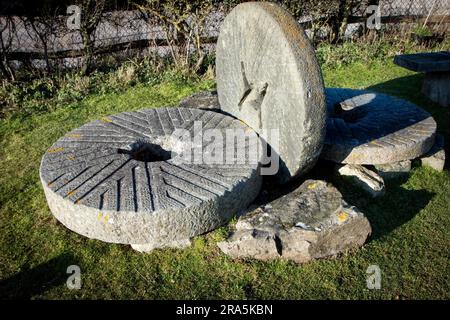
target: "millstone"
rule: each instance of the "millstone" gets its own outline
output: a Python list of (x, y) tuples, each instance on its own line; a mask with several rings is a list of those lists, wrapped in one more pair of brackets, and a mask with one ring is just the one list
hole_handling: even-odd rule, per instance
[[(68, 228), (82, 235), (108, 242), (129, 244), (152, 248), (184, 243), (191, 237), (211, 230), (225, 223), (237, 212), (245, 208), (256, 196), (260, 190), (261, 178), (258, 172), (259, 163), (250, 161), (253, 149), (249, 143), (240, 144), (234, 138), (232, 143), (218, 145), (225, 152), (227, 147), (236, 151), (237, 156), (233, 162), (209, 164), (204, 161), (199, 163), (177, 159), (173, 154), (190, 148), (188, 141), (174, 140), (172, 134), (177, 129), (187, 129), (193, 138), (208, 129), (214, 128), (225, 135), (226, 129), (236, 129), (241, 132), (253, 131), (239, 121), (219, 113), (185, 108), (160, 108), (121, 113), (91, 122), (70, 132), (56, 142), (45, 154), (41, 162), (40, 176), (49, 206), (54, 216)], [(208, 154), (212, 145), (203, 143), (200, 150), (202, 155)], [(202, 122), (202, 130), (196, 133), (195, 125)]]
[(325, 134), (326, 111), (323, 84), (320, 69), (315, 56), (314, 50), (302, 28), (288, 12), (273, 3), (259, 2), (251, 2), (238, 5), (228, 14), (221, 26), (216, 49), (216, 74), (217, 88), (221, 109), (243, 121), (260, 134), (266, 130), (279, 129), (279, 139), (275, 142), (273, 137), (264, 137), (272, 148), (280, 156), (280, 169), (278, 177), (281, 182), (286, 182), (291, 177), (305, 172), (312, 167), (319, 156)]
[(386, 164), (415, 158), (424, 154), (433, 146), (436, 129), (436, 122), (429, 113), (409, 102), (389, 95), (362, 90), (349, 89), (327, 88), (326, 92), (328, 115), (326, 137), (321, 157), (338, 163), (361, 164)]

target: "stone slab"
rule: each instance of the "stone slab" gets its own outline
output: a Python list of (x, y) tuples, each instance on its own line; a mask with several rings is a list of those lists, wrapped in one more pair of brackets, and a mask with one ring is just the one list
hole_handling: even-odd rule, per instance
[(444, 171), (445, 159), (444, 138), (442, 134), (437, 134), (436, 137), (436, 141), (434, 145), (430, 151), (426, 154), (420, 158), (421, 165), (430, 167), (438, 171)]
[(383, 178), (376, 173), (360, 165), (347, 164), (345, 165), (337, 165), (336, 168), (337, 173), (342, 176), (350, 177), (352, 182), (356, 185), (360, 187), (367, 192), (373, 197), (377, 197), (385, 195), (385, 186)]
[(218, 243), (219, 248), (225, 253), (234, 258), (252, 258), (266, 261), (280, 258), (302, 263), (315, 259), (334, 256), (344, 251), (362, 246), (371, 232), (370, 223), (358, 209), (347, 204), (338, 190), (324, 181), (316, 180), (307, 180), (299, 188), (288, 194), (239, 218), (236, 226), (236, 230), (227, 241)]
[(216, 49), (216, 78), (219, 101), (222, 110), (243, 121), (260, 134), (266, 130), (275, 129), (279, 131), (279, 138), (271, 136), (263, 136), (280, 159), (279, 182), (285, 182), (293, 177), (304, 173), (313, 166), (320, 154), (325, 133), (326, 111), (321, 71), (315, 56), (314, 49), (304, 31), (293, 17), (278, 5), (267, 2), (248, 2), (237, 5), (227, 16), (221, 26)]
[[(234, 214), (246, 208), (257, 195), (261, 185), (258, 162), (250, 161), (254, 150), (249, 143), (240, 144), (236, 139), (230, 145), (224, 144), (220, 148), (231, 147), (238, 155), (232, 163), (213, 163), (186, 161), (173, 156), (191, 146), (187, 141), (174, 140), (172, 135), (176, 129), (186, 129), (193, 138), (212, 128), (223, 134), (227, 129), (237, 129), (241, 132), (254, 132), (240, 121), (219, 113), (185, 108), (156, 108), (111, 115), (84, 125), (68, 133), (57, 141), (43, 156), (40, 171), (40, 176), (50, 210), (59, 221), (71, 230), (87, 237), (114, 243), (132, 244), (145, 251), (152, 247), (177, 246), (192, 237), (214, 229), (228, 221)], [(202, 155), (208, 154), (211, 144), (200, 145)], [(203, 125), (201, 130), (195, 130), (196, 123)]]
[(328, 111), (327, 131), (321, 158), (339, 163), (360, 164), (372, 165), (392, 163), (416, 158), (429, 151), (434, 143), (436, 128), (436, 122), (430, 114), (413, 104), (405, 100), (384, 94), (363, 90), (336, 88), (326, 88), (327, 107)]
[(408, 54), (396, 55), (394, 58), (394, 63), (400, 66), (413, 71), (418, 72), (450, 72), (450, 52), (446, 51), (440, 52), (434, 52), (422, 53)]
[(202, 91), (193, 94), (185, 98), (180, 102), (179, 107), (190, 108), (196, 108), (206, 110), (216, 111), (220, 111), (220, 107), (218, 98), (217, 91)]

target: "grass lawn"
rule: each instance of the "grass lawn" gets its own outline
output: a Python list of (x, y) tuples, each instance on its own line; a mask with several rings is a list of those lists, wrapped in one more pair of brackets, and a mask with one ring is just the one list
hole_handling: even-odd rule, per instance
[[(315, 261), (304, 265), (283, 261), (261, 262), (252, 260), (234, 261), (220, 252), (215, 242), (225, 239), (229, 229), (225, 227), (194, 239), (193, 246), (183, 250), (167, 249), (145, 254), (136, 253), (129, 246), (109, 244), (83, 237), (67, 229), (54, 218), (49, 210), (40, 184), (38, 172), (41, 158), (47, 148), (64, 133), (89, 121), (110, 114), (143, 108), (177, 104), (182, 97), (214, 85), (210, 80), (193, 82), (166, 81), (155, 86), (137, 85), (122, 93), (91, 95), (79, 102), (57, 108), (51, 112), (0, 120), (1, 150), (0, 161), (0, 297), (67, 299), (75, 298), (176, 299), (270, 299), (375, 299), (450, 298), (450, 173), (448, 169), (441, 173), (426, 168), (414, 167), (408, 178), (387, 182), (387, 195), (380, 199), (372, 199), (331, 176), (326, 168), (316, 169), (307, 176), (326, 179), (335, 183), (349, 203), (357, 206), (367, 215), (373, 227), (373, 234), (361, 250), (347, 253), (336, 259)], [(325, 67), (323, 71), (326, 85), (340, 87), (367, 88), (400, 96), (416, 103), (432, 113), (438, 123), (438, 129), (450, 144), (450, 109), (440, 108), (426, 100), (420, 93), (421, 76), (393, 65), (375, 61), (369, 64), (355, 62), (340, 68)], [(366, 269), (373, 264), (379, 265), (382, 273), (382, 286), (380, 290), (369, 290), (366, 286)], [(65, 283), (68, 276), (65, 271), (69, 265), (80, 265), (83, 287), (79, 290), (69, 290)]]

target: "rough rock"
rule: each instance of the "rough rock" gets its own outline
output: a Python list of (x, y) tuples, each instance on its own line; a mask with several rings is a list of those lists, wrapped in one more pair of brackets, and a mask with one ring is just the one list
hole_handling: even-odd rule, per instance
[(422, 165), (430, 167), (436, 170), (441, 171), (444, 169), (445, 162), (445, 158), (444, 139), (443, 135), (437, 134), (439, 135), (436, 135), (435, 143), (431, 150), (426, 154), (422, 157), (420, 159)]
[(411, 161), (409, 160), (403, 160), (405, 161), (400, 161), (398, 162), (385, 164), (377, 165), (374, 166), (378, 174), (384, 179), (391, 179), (406, 175), (407, 173), (411, 171)]
[(326, 88), (326, 94), (328, 114), (326, 137), (321, 158), (339, 163), (362, 164), (371, 165), (392, 163), (416, 158), (429, 151), (434, 143), (436, 128), (436, 122), (430, 114), (409, 102), (389, 95), (362, 90), (334, 88)]
[(330, 184), (319, 180), (307, 180), (298, 188), (292, 192), (264, 206), (260, 207), (245, 215), (240, 217), (236, 225), (236, 230), (227, 241), (218, 243), (219, 248), (226, 254), (234, 258), (253, 258), (261, 260), (270, 260), (280, 258), (302, 263), (315, 259), (334, 256), (344, 251), (362, 246), (371, 232), (371, 226), (366, 217), (357, 209), (348, 205), (343, 199), (339, 191)]
[[(325, 133), (326, 111), (323, 82), (319, 65), (316, 59), (314, 49), (302, 28), (292, 16), (278, 5), (267, 2), (250, 2), (237, 5), (226, 17), (221, 26), (216, 49), (216, 78), (219, 101), (222, 110), (245, 122), (262, 136), (279, 156), (280, 167), (277, 177), (281, 183), (288, 181), (291, 177), (303, 174), (314, 165), (320, 154)], [(264, 133), (273, 129), (278, 130), (279, 136)]]
[(202, 91), (197, 93), (196, 93), (185, 98), (180, 102), (179, 107), (190, 108), (196, 108), (206, 110), (216, 111), (220, 111), (220, 107), (218, 97), (216, 91)]
[[(252, 130), (239, 121), (219, 113), (185, 108), (157, 108), (116, 114), (89, 123), (68, 133), (57, 141), (43, 156), (40, 171), (41, 180), (50, 210), (58, 220), (71, 230), (87, 237), (114, 243), (132, 244), (137, 248), (146, 251), (151, 247), (178, 246), (194, 236), (214, 229), (228, 221), (234, 214), (246, 208), (258, 194), (261, 184), (261, 177), (258, 172), (259, 162), (250, 157), (255, 150), (249, 143), (240, 144), (234, 138), (231, 144), (224, 143), (217, 148), (231, 147), (239, 155), (233, 162), (215, 163), (189, 161), (176, 156), (181, 151), (189, 150), (190, 142), (173, 140), (172, 133), (177, 129), (187, 129), (193, 139), (209, 128), (216, 128), (225, 138), (225, 130), (233, 128), (246, 132)], [(199, 154), (206, 156), (211, 144), (203, 143)], [(195, 123), (203, 125), (202, 130), (195, 131)]]
[(349, 164), (345, 165), (340, 165), (336, 166), (336, 170), (339, 175), (344, 176), (350, 177), (353, 183), (369, 193), (372, 197), (376, 197), (384, 195), (385, 191), (385, 186), (383, 178), (374, 172), (360, 165), (354, 165)]
[(424, 72), (425, 74), (421, 92), (430, 99), (444, 107), (450, 107), (450, 52), (446, 51), (442, 51), (440, 52), (424, 52), (420, 53), (396, 55), (394, 59), (394, 63), (405, 68), (418, 72)]

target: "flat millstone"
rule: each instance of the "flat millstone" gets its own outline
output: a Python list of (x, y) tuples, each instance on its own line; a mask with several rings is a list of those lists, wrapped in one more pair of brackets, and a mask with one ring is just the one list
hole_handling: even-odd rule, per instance
[[(233, 163), (215, 164), (184, 162), (168, 156), (167, 149), (182, 151), (187, 147), (182, 143), (174, 144), (171, 135), (176, 129), (185, 129), (195, 137), (209, 128), (216, 128), (225, 138), (225, 129), (236, 129), (240, 132), (254, 132), (239, 121), (219, 113), (185, 108), (158, 108), (115, 114), (86, 124), (68, 133), (57, 141), (43, 156), (40, 171), (40, 177), (50, 209), (56, 218), (70, 229), (82, 235), (107, 242), (129, 244), (144, 248), (162, 247), (185, 242), (190, 238), (216, 228), (229, 220), (235, 213), (246, 208), (259, 192), (261, 184), (258, 161), (249, 161), (254, 150), (248, 142), (242, 145), (233, 139), (232, 149), (239, 155)], [(203, 143), (202, 156), (207, 153), (211, 144)], [(203, 125), (202, 132), (195, 131), (195, 122)], [(223, 144), (223, 155), (227, 145)]]
[[(325, 133), (326, 111), (323, 82), (313, 48), (303, 29), (290, 14), (279, 6), (269, 2), (251, 2), (238, 5), (227, 15), (221, 26), (216, 49), (216, 74), (217, 88), (221, 109), (246, 123), (262, 136), (280, 157), (280, 168), (277, 178), (282, 183), (297, 175), (303, 174), (314, 165), (320, 154)], [(278, 129), (280, 138), (264, 134), (264, 130)]]
[(326, 92), (328, 115), (326, 136), (321, 158), (339, 163), (360, 164), (384, 164), (417, 158), (430, 150), (434, 143), (436, 128), (436, 122), (428, 112), (405, 100), (384, 94), (363, 90), (332, 88), (326, 88)]

